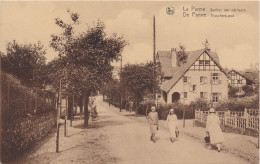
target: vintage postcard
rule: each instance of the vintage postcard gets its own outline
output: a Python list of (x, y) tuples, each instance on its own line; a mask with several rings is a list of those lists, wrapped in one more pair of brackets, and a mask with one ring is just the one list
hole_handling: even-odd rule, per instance
[(0, 50), (1, 76), (0, 80), (1, 102), (1, 132), (0, 163), (72, 163), (101, 164), (105, 163), (130, 164), (230, 164), (259, 163), (259, 1), (20, 1), (0, 1)]

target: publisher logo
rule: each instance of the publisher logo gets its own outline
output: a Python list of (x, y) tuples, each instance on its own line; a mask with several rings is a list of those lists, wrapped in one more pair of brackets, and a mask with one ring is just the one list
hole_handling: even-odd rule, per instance
[(175, 9), (172, 7), (170, 6), (166, 8), (166, 13), (169, 15), (173, 15), (175, 13)]

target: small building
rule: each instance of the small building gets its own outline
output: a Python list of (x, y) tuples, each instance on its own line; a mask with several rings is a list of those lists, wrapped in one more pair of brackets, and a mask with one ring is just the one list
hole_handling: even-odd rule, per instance
[(185, 51), (187, 55), (186, 62), (179, 66), (178, 67), (177, 55), (178, 51), (175, 49), (171, 49), (171, 51), (157, 51), (157, 58), (158, 62), (160, 62), (163, 74), (164, 74), (160, 88), (161, 88), (161, 92), (159, 96), (161, 103), (168, 103), (180, 102), (186, 104), (199, 98), (201, 98), (211, 102), (216, 103), (225, 98), (228, 98), (228, 81), (227, 76), (225, 72), (221, 66), (219, 60), (217, 53), (213, 52), (208, 49), (207, 50), (203, 49), (194, 51)]
[(233, 69), (232, 70), (228, 72), (228, 80), (229, 78), (228, 82), (230, 87), (236, 87), (240, 89), (242, 89), (243, 86), (248, 85), (252, 86), (256, 84), (258, 80), (259, 79), (255, 76), (256, 75), (250, 72), (244, 72), (244, 73), (237, 71)]

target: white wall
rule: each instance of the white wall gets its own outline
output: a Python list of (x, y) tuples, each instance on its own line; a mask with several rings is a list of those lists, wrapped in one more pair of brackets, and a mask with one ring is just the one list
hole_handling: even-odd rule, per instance
[[(181, 95), (181, 99), (179, 100), (183, 103), (187, 104), (195, 100), (200, 97), (200, 92), (207, 92), (207, 98), (206, 100), (210, 101), (211, 99), (211, 93), (221, 93), (221, 99), (227, 99), (228, 97), (228, 80), (226, 76), (223, 72), (219, 71), (198, 71), (188, 70), (190, 71), (186, 72), (184, 76), (190, 77), (190, 84), (184, 84), (183, 79), (183, 77), (178, 81), (168, 93), (167, 96), (167, 103), (172, 103), (172, 94), (175, 92), (179, 92)], [(210, 73), (220, 73), (221, 77), (221, 84), (212, 84), (210, 83), (212, 78)], [(207, 83), (205, 84), (201, 84), (200, 81), (200, 76), (208, 77), (207, 78)], [(196, 85), (196, 91), (191, 93), (190, 89), (190, 85)], [(187, 99), (183, 99), (183, 92), (187, 92)]]

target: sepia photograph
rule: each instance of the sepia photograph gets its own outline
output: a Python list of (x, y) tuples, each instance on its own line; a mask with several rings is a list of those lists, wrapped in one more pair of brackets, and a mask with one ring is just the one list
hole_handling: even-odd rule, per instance
[(15, 164), (160, 164), (259, 164), (259, 158), (259, 1), (108, 1), (10, 1), (0, 1), (0, 94), (0, 163)]

